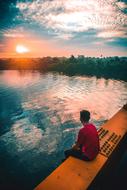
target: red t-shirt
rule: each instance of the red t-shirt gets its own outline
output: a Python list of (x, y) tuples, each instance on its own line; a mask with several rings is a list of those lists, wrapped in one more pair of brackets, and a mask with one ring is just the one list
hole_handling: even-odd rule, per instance
[(94, 125), (89, 123), (87, 124), (85, 124), (83, 128), (81, 128), (78, 135), (78, 139), (77, 141), (82, 147), (82, 153), (86, 156), (91, 160), (92, 160), (96, 157), (99, 152), (100, 148), (99, 142), (99, 138), (98, 133)]

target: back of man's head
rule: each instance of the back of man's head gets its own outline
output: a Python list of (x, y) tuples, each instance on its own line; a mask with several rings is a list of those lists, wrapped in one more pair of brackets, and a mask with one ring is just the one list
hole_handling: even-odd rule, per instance
[(86, 110), (82, 110), (81, 112), (80, 110), (80, 118), (81, 122), (88, 122), (90, 118), (90, 112)]

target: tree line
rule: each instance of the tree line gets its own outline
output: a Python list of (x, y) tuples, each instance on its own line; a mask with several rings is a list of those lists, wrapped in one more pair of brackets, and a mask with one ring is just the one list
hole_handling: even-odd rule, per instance
[(101, 58), (93, 57), (85, 57), (84, 55), (80, 55), (76, 57), (72, 55), (69, 58), (65, 57), (53, 57), (33, 58), (21, 58), (13, 59), (15, 58), (7, 59), (0, 59), (0, 68), (1, 70), (10, 69), (21, 69), (25, 70), (26, 69), (30, 69), (32, 70), (37, 69), (41, 70), (45, 72), (50, 71), (54, 71), (62, 73), (68, 75), (85, 75), (101, 77), (118, 79), (127, 81), (127, 57), (116, 57), (118, 56), (112, 57), (99, 57)]

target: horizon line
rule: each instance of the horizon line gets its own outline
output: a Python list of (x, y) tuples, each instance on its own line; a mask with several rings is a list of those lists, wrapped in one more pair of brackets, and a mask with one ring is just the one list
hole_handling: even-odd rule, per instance
[(127, 59), (127, 56), (121, 56), (117, 55), (111, 56), (102, 56), (104, 55), (100, 56), (98, 56), (94, 57), (96, 56), (92, 56), (78, 55), (76, 56), (72, 54), (73, 55), (67, 56), (50, 56), (36, 57), (0, 57), (0, 59), (36, 59), (49, 58), (47, 57), (54, 58), (70, 58), (71, 56), (75, 56), (73, 57), (78, 58), (80, 56), (84, 56), (84, 58), (102, 58), (100, 59), (104, 58), (119, 57), (119, 58), (126, 57)]

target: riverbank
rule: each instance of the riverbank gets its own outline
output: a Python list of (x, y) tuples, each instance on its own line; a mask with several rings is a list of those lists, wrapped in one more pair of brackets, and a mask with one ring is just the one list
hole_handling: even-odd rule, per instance
[(11, 58), (12, 59), (0, 59), (0, 70), (9, 70), (13, 69), (26, 70), (41, 70), (42, 72), (53, 71), (65, 74), (70, 76), (74, 75), (78, 75), (95, 76), (99, 78), (103, 77), (104, 78), (109, 79), (107, 78), (122, 80), (127, 81), (127, 57), (114, 57), (100, 58), (88, 57), (80, 56), (76, 57), (72, 56), (70, 58), (62, 57), (54, 57), (34, 58), (19, 58), (15, 59)]

